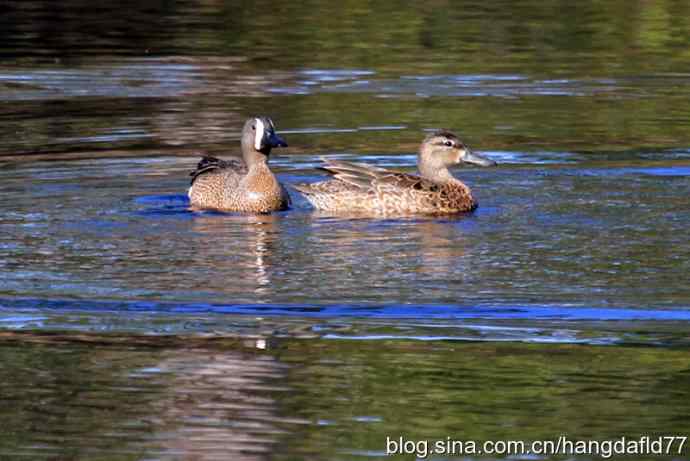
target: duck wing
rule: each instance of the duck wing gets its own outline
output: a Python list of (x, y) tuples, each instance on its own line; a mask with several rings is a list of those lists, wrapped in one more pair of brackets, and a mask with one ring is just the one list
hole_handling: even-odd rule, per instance
[(433, 182), (418, 176), (398, 172), (361, 163), (333, 160), (324, 159), (324, 164), (319, 168), (333, 175), (334, 179), (338, 180), (360, 189), (382, 188), (411, 189), (428, 192), (433, 192), (438, 191), (440, 186)]
[(234, 159), (230, 160), (222, 160), (215, 157), (205, 155), (199, 162), (195, 170), (190, 173), (191, 178), (191, 184), (194, 184), (198, 177), (206, 173), (215, 172), (222, 170), (229, 169), (240, 175), (246, 174), (247, 170), (246, 165), (242, 161)]

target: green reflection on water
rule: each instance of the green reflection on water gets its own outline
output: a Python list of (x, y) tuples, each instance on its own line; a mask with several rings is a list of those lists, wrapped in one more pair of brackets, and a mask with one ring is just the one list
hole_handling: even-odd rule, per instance
[[(28, 2), (34, 7), (17, 11), (0, 29), (0, 54), (7, 57), (0, 71), (19, 72), (3, 79), (0, 89), (0, 118), (4, 119), (0, 155), (20, 155), (52, 152), (84, 157), (160, 154), (161, 149), (181, 155), (198, 148), (223, 153), (236, 144), (237, 132), (245, 117), (254, 113), (270, 113), (281, 128), (354, 128), (365, 125), (406, 125), (410, 130), (398, 134), (360, 133), (353, 135), (295, 136), (290, 153), (318, 150), (409, 151), (419, 142), (421, 128), (445, 126), (461, 131), (475, 148), (486, 149), (504, 147), (596, 150), (688, 146), (690, 135), (684, 111), (690, 101), (690, 5), (681, 1), (543, 2), (415, 2), (310, 1), (306, 2), (144, 2), (135, 9), (83, 8), (84, 1), (73, 0), (51, 7), (41, 2)], [(437, 86), (431, 97), (424, 97), (426, 83), (406, 92), (402, 76), (462, 76), (493, 75), (538, 79), (537, 88), (546, 89), (546, 95), (521, 94), (519, 79), (508, 97), (485, 96), (481, 85), (465, 96), (456, 95), (457, 83)], [(308, 77), (298, 72), (311, 69), (349, 70), (362, 69), (373, 72), (358, 79), (374, 81), (375, 91), (330, 94), (340, 81), (305, 88), (313, 94), (286, 95), (272, 91), (299, 86)], [(34, 78), (40, 70), (93, 72), (96, 79), (64, 94), (63, 83)], [(566, 94), (549, 94), (550, 79), (580, 82)], [(596, 79), (634, 78), (601, 83), (593, 95), (586, 87)], [(112, 76), (124, 72), (133, 76), (113, 83)]]
[(254, 2), (250, 4), (227, 2), (217, 4), (220, 24), (230, 24), (221, 35), (204, 38), (211, 47), (222, 47), (225, 54), (246, 53), (257, 61), (273, 63), (279, 66), (376, 68), (397, 74), (415, 68), (427, 73), (446, 73), (462, 68), (464, 72), (511, 71), (519, 67), (530, 73), (571, 73), (589, 75), (638, 72), (642, 70), (688, 70), (687, 44), (690, 32), (690, 13), (687, 3), (673, 0), (657, 2), (625, 1), (543, 2), (493, 2), (489, 5), (475, 0), (456, 2), (437, 0), (423, 3), (405, 1), (383, 2), (353, 1), (337, 2), (316, 0), (304, 2)]
[(207, 341), (182, 337), (156, 338), (83, 335), (79, 337), (21, 335), (18, 344), (12, 334), (0, 346), (3, 418), (8, 429), (0, 434), (0, 453), (108, 459), (140, 459), (144, 457), (196, 456), (206, 460), (222, 454), (238, 459), (351, 459), (353, 453), (365, 452), (382, 459), (386, 436), (418, 440), (541, 440), (565, 435), (571, 439), (611, 439), (622, 436), (686, 435), (690, 429), (686, 416), (690, 407), (690, 356), (685, 349), (644, 348), (496, 343), (271, 339)]
[[(333, 426), (305, 428), (305, 437), (324, 448), (335, 444), (341, 449), (381, 450), (386, 436), (403, 436), (409, 440), (454, 438), (468, 440), (531, 440), (554, 439), (563, 434), (571, 438), (607, 439), (627, 435), (687, 434), (690, 427), (686, 420), (690, 357), (687, 352), (651, 349), (509, 344), (491, 344), (391, 342), (387, 343), (342, 342), (316, 344), (317, 358), (306, 347), (301, 350), (312, 359), (308, 366), (297, 366), (290, 376), (303, 392), (287, 406), (294, 413), (333, 421)], [(356, 419), (362, 416), (381, 418), (379, 422), (361, 423)]]

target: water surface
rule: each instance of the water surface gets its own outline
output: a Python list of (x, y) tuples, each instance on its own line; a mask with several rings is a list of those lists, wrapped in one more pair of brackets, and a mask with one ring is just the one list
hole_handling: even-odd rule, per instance
[[(12, 459), (384, 459), (386, 436), (420, 440), (533, 440), (688, 435), (690, 290), (690, 131), (685, 110), (690, 103), (690, 10), (681, 2), (482, 3), (242, 2), (149, 2), (111, 6), (73, 0), (58, 3), (33, 1), (8, 1), (0, 22), (0, 407), (8, 430), (0, 433), (0, 456)], [(413, 172), (418, 144), (429, 129), (454, 129), (468, 145), (500, 163), (495, 169), (459, 168), (454, 173), (472, 187), (481, 205), (475, 213), (457, 216), (372, 219), (317, 214), (293, 191), (294, 209), (264, 216), (189, 211), (186, 190), (199, 154), (236, 155), (242, 122), (254, 114), (269, 114), (291, 146), (272, 154), (272, 166), (284, 184), (320, 180), (319, 157), (328, 156)], [(497, 459), (592, 459), (585, 456), (503, 456)], [(686, 452), (639, 459), (687, 459)]]

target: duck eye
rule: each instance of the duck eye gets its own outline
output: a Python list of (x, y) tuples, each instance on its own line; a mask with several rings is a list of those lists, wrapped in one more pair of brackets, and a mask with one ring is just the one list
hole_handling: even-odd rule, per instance
[(453, 145), (452, 141), (446, 140), (444, 143), (444, 145), (449, 147)]

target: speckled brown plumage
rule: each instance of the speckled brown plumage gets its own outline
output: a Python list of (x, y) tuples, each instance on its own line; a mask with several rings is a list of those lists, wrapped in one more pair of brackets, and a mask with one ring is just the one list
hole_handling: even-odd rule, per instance
[(287, 144), (275, 134), (272, 121), (265, 117), (257, 117), (247, 121), (243, 130), (242, 147), (244, 162), (238, 160), (221, 160), (206, 155), (198, 164), (196, 170), (191, 173), (192, 183), (188, 193), (191, 206), (196, 209), (210, 209), (224, 211), (233, 211), (253, 213), (263, 213), (288, 209), (290, 202), (289, 195), (268, 167), (268, 156), (272, 147), (286, 146)]
[(472, 152), (458, 140), (455, 135), (447, 131), (440, 131), (427, 137), (420, 148), (419, 162), (420, 176), (396, 172), (363, 164), (325, 159), (322, 169), (333, 175), (333, 179), (310, 184), (301, 184), (295, 186), (317, 210), (340, 213), (396, 215), (415, 214), (448, 214), (472, 211), (477, 208), (477, 203), (468, 186), (450, 175), (446, 166), (463, 161), (487, 166), (495, 163)]
[(262, 213), (287, 209), (290, 203), (289, 196), (286, 190), (278, 181), (266, 164), (248, 171), (246, 166), (240, 161), (220, 161), (211, 157), (205, 157), (199, 164), (215, 160), (220, 165), (215, 168), (207, 168), (199, 173), (201, 167), (192, 173), (193, 178), (189, 193), (190, 202), (193, 207), (203, 209), (214, 209), (224, 211), (232, 211)]

